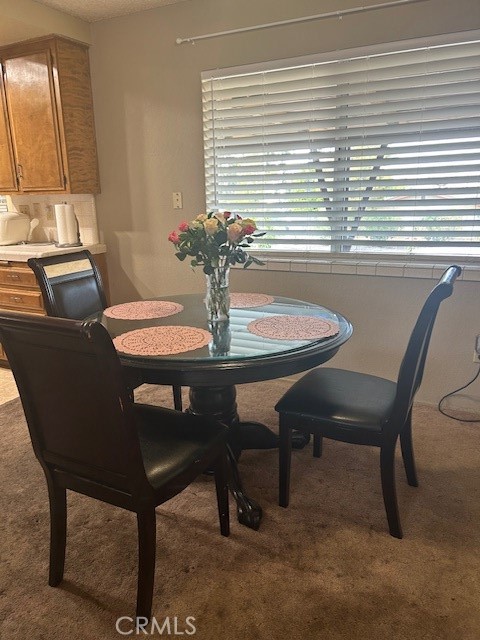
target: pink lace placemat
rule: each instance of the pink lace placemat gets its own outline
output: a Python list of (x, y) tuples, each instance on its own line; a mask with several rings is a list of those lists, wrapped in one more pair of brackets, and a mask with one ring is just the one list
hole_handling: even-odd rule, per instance
[(139, 329), (124, 333), (114, 338), (113, 342), (117, 350), (123, 353), (142, 356), (154, 356), (171, 355), (191, 351), (207, 345), (212, 340), (212, 336), (208, 331), (198, 328), (186, 326), (159, 326)]
[(115, 305), (104, 310), (104, 315), (108, 317), (117, 319), (134, 320), (148, 319), (165, 317), (173, 315), (182, 311), (184, 307), (178, 303), (167, 301), (137, 301)]
[(339, 326), (337, 322), (317, 317), (289, 315), (279, 315), (267, 317), (252, 321), (248, 325), (248, 330), (258, 336), (267, 338), (283, 340), (310, 340), (319, 339), (335, 335), (339, 332)]
[(266, 294), (248, 293), (230, 293), (230, 308), (251, 308), (263, 306), (274, 303), (274, 297)]

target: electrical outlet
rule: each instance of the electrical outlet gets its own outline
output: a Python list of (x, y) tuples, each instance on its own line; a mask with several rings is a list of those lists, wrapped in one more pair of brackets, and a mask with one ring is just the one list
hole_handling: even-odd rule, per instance
[(473, 357), (473, 362), (475, 363), (479, 363), (480, 365), (480, 334), (478, 334), (475, 338), (475, 343)]
[(33, 212), (34, 215), (36, 216), (40, 216), (41, 214), (41, 207), (40, 203), (37, 202), (32, 204)]
[(45, 206), (46, 218), (47, 221), (53, 221), (54, 217), (53, 212), (53, 205), (49, 204), (46, 204)]

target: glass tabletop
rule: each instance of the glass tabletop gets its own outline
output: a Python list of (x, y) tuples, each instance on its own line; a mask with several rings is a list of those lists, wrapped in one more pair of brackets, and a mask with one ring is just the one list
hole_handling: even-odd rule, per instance
[[(95, 316), (107, 329), (113, 338), (135, 330), (153, 327), (194, 327), (209, 332), (208, 343), (196, 349), (168, 355), (148, 356), (149, 360), (155, 359), (182, 362), (239, 361), (257, 359), (304, 350), (312, 347), (321, 350), (323, 344), (328, 350), (342, 344), (351, 336), (352, 328), (348, 320), (341, 315), (322, 306), (307, 302), (283, 297), (275, 297), (272, 303), (263, 306), (243, 308), (230, 308), (230, 322), (226, 323), (209, 324), (202, 294), (191, 294), (178, 296), (157, 298), (153, 299), (174, 302), (183, 306), (183, 310), (167, 317), (129, 320), (108, 317), (106, 314)], [(338, 333), (328, 337), (309, 339), (280, 339), (272, 337), (264, 337), (253, 333), (249, 326), (253, 321), (278, 316), (288, 316), (317, 318), (338, 324)], [(145, 359), (144, 355), (122, 354), (132, 361)], [(121, 348), (117, 348), (122, 357)]]

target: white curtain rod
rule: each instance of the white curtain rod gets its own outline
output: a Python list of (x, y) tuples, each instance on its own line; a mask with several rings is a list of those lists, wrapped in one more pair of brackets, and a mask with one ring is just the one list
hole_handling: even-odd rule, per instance
[(426, 0), (394, 0), (390, 1), (371, 5), (357, 7), (309, 16), (262, 24), (241, 28), (229, 30), (185, 38), (176, 38), (176, 45), (188, 43), (195, 44), (196, 41), (234, 34), (257, 30), (298, 23), (335, 17), (340, 19), (345, 15), (349, 15), (402, 5), (428, 1)]

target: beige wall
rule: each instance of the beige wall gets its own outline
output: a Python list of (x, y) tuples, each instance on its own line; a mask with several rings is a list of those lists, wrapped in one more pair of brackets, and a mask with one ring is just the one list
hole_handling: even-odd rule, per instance
[(32, 0), (0, 0), (0, 46), (27, 39), (55, 33), (90, 43), (90, 24), (74, 17), (42, 5)]
[[(113, 302), (119, 302), (144, 296), (173, 294), (204, 289), (203, 276), (175, 260), (166, 235), (183, 219), (189, 219), (204, 209), (204, 194), (200, 76), (202, 70), (437, 34), (480, 28), (480, 3), (476, 0), (434, 0), (399, 8), (224, 37), (189, 45), (175, 45), (176, 38), (357, 6), (358, 0), (319, 2), (315, 0), (196, 0), (93, 24), (91, 55), (102, 192), (97, 201), (100, 228), (105, 232)], [(334, 360), (337, 365), (395, 376), (409, 330), (432, 281), (408, 279), (284, 273), (244, 272), (232, 275), (235, 290), (270, 292), (313, 300), (344, 312), (355, 325), (355, 335)], [(441, 311), (433, 342), (429, 366), (421, 397), (430, 402), (467, 380), (473, 374), (472, 355), (474, 335), (480, 332), (480, 286), (475, 283), (459, 283), (454, 299), (447, 301)], [(171, 192), (183, 191), (184, 211), (172, 210)]]

